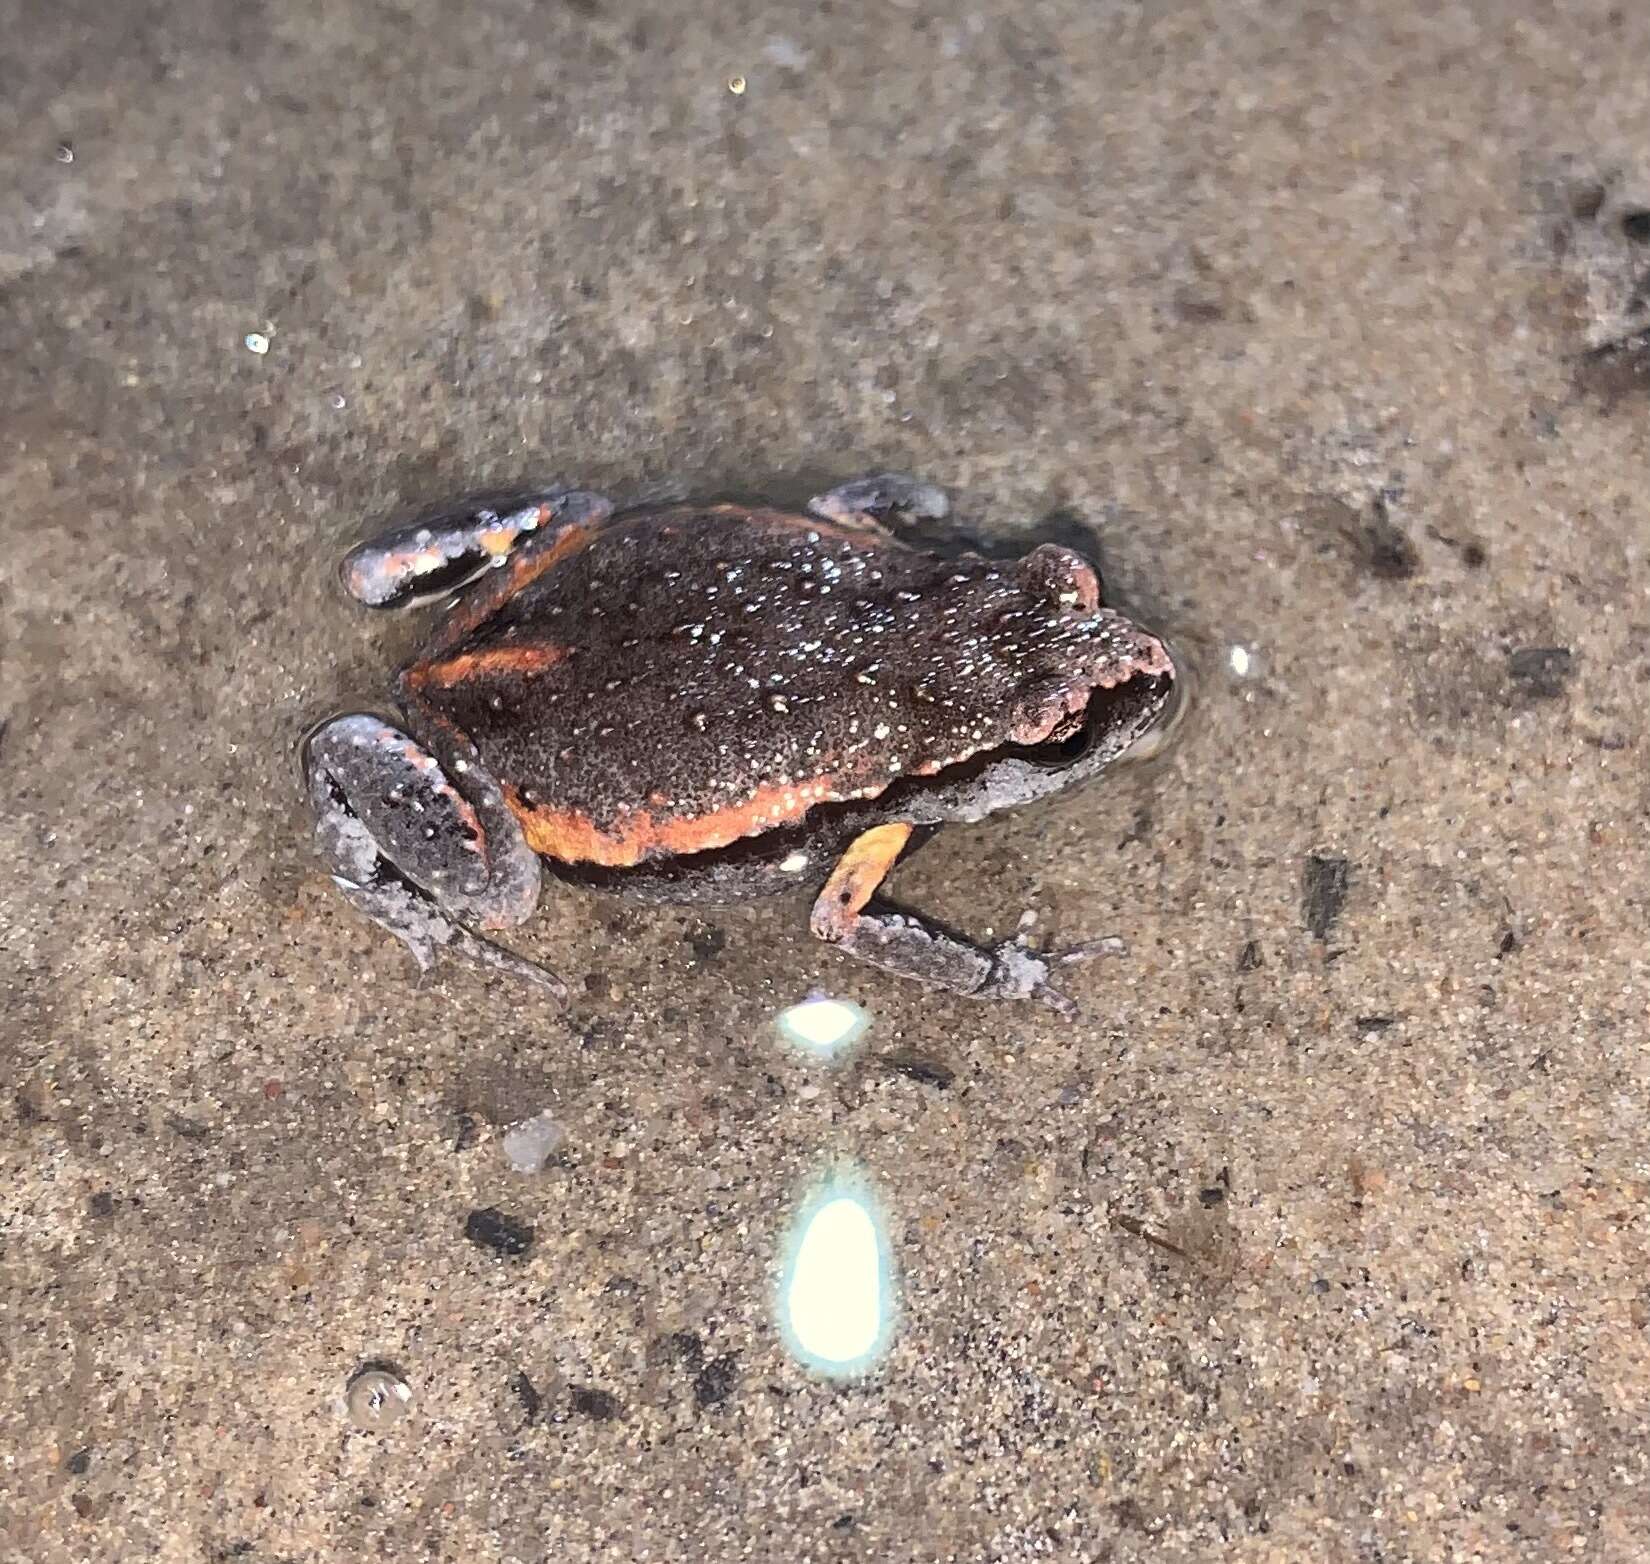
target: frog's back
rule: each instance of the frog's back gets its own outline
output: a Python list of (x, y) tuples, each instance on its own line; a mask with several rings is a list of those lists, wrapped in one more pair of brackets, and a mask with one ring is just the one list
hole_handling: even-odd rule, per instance
[(818, 803), (875, 797), (900, 775), (930, 773), (1011, 740), (1004, 720), (1066, 699), (1074, 658), (1124, 654), (1105, 644), (1115, 621), (1082, 614), (1056, 615), (997, 564), (974, 556), (941, 561), (881, 536), (788, 512), (723, 505), (678, 507), (620, 515), (508, 599), (465, 641), (403, 671), (403, 693), (466, 736), (508, 797), (536, 851), (561, 860), (619, 866), (710, 849), (795, 821)]

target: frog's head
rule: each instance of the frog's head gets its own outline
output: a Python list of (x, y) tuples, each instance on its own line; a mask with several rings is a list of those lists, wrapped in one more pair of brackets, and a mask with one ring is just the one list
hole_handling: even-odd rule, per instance
[[(962, 758), (931, 768), (933, 775), (907, 777), (889, 791), (890, 813), (919, 824), (976, 819), (1056, 794), (1094, 775), (1168, 726), (1179, 703), (1180, 674), (1165, 643), (1116, 610), (1102, 606), (1100, 581), (1092, 565), (1069, 549), (1043, 544), (1014, 567), (1022, 603), (1010, 610), (992, 638), (995, 666), (1013, 668), (988, 725), (998, 738)], [(1025, 598), (1037, 605), (1028, 613)]]
[(1044, 600), (1049, 614), (1034, 636), (1043, 643), (1035, 660), (1041, 672), (1016, 692), (1008, 718), (1008, 735), (1022, 758), (1047, 771), (1061, 773), (1061, 787), (1099, 771), (1167, 718), (1175, 706), (1178, 671), (1165, 643), (1114, 609), (1101, 606), (1101, 583), (1093, 566), (1074, 551), (1047, 543), (1030, 552), (1017, 566), (1019, 585)]

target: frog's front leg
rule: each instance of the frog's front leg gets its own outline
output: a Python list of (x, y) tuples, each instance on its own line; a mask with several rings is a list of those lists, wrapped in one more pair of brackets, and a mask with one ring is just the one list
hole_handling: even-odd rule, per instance
[(350, 548), (340, 570), (347, 592), (369, 607), (394, 608), (454, 592), (495, 568), (507, 579), (477, 590), (464, 600), (466, 611), (476, 599), (493, 599), (519, 586), (521, 572), (537, 559), (540, 569), (549, 550), (582, 541), (613, 513), (613, 503), (604, 496), (569, 488), (554, 488), (490, 505), (475, 500), (393, 527)]
[(1070, 1019), (1078, 1013), (1075, 1004), (1051, 984), (1052, 968), (1119, 950), (1119, 942), (1109, 938), (1054, 955), (1040, 956), (1012, 941), (984, 949), (930, 927), (917, 917), (889, 909), (865, 910), (912, 833), (911, 825), (897, 822), (870, 828), (847, 848), (812, 907), (811, 932), (858, 958), (883, 969), (965, 997), (990, 1000), (1038, 1000)]
[(304, 764), (317, 844), (339, 889), (356, 908), (403, 941), (424, 970), (442, 949), (527, 978), (565, 998), (566, 988), (554, 975), (472, 933), (467, 923), (495, 929), (521, 923), (537, 905), (541, 868), (495, 784), (476, 766), (465, 769), (463, 792), (448, 778), (435, 756), (396, 729), (369, 714), (349, 714), (331, 719), (311, 734), (304, 747)]

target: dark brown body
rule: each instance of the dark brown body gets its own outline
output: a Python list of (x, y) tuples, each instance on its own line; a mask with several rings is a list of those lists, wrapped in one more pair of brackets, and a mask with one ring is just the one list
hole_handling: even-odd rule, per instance
[(1130, 623), (1106, 612), (1059, 612), (1013, 570), (975, 556), (945, 561), (910, 549), (873, 529), (845, 527), (806, 515), (725, 505), (644, 511), (614, 518), (511, 588), (480, 624), (413, 661), (399, 679), (407, 707), (470, 743), (520, 819), (531, 847), (554, 863), (617, 870), (710, 852), (750, 838), (772, 837), (761, 857), (827, 845), (803, 818), (840, 822), (839, 838), (887, 808), (858, 808), (897, 788), (896, 804), (927, 794), (933, 820), (973, 814), (979, 788), (942, 803), (948, 782), (972, 782), (970, 762), (1009, 749), (1033, 751), (1071, 723), (1110, 662), (1138, 678), (1144, 640)]

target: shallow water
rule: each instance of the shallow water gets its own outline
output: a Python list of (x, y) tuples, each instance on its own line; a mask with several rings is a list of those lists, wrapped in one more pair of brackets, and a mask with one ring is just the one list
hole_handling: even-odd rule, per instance
[[(989, 5), (815, 9), (335, 5), (298, 11), (192, 0), (182, 6), (0, 10), (0, 429), (0, 951), (7, 1283), (0, 1300), (4, 1539), (19, 1558), (246, 1557), (1115, 1559), (1263, 1555), (1631, 1552), (1642, 1485), (1646, 819), (1643, 270), (1647, 18), (1632, 8)], [(342, 601), (337, 560), (370, 524), (462, 493), (563, 480), (637, 499), (744, 492), (788, 501), (882, 464), (950, 485), (960, 526), (1005, 551), (1047, 534), (1095, 553), (1110, 593), (1185, 653), (1199, 688), (1168, 752), (1037, 810), (944, 835), (894, 876), (894, 896), (978, 938), (1125, 942), (1069, 981), (1080, 1018), (939, 999), (851, 965), (807, 936), (805, 900), (711, 910), (640, 908), (564, 886), (511, 942), (569, 980), (569, 1011), (453, 967), (429, 975), (342, 905), (310, 852), (290, 753), (310, 719), (376, 698), (428, 614), (374, 617)], [(868, 1179), (899, 1282), (897, 1324), (870, 1372), (840, 1383), (797, 1361), (775, 1311), (788, 1237), (819, 1170), (848, 1161)], [(838, 1063), (796, 1056), (774, 1018), (815, 992), (861, 1004), (872, 1025)], [(381, 1361), (410, 1388), (394, 1426), (353, 1428), (345, 1389)], [(539, 1168), (512, 1165), (505, 1134), (546, 1112), (564, 1136)]]

